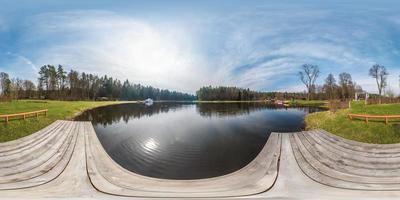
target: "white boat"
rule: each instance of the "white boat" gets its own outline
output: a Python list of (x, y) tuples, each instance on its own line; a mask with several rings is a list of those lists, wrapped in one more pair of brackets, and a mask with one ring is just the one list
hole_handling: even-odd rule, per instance
[(147, 98), (149, 99), (144, 100), (144, 104), (148, 106), (152, 105), (154, 102), (151, 98)]

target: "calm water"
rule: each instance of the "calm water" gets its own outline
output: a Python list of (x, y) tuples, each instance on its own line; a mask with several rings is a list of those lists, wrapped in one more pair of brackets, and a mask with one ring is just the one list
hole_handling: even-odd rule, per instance
[(129, 104), (104, 107), (89, 111), (80, 116), (77, 120), (91, 120), (100, 140), (105, 149), (113, 159), (123, 167), (131, 171), (142, 175), (159, 178), (174, 179), (191, 179), (208, 178), (227, 174), (242, 168), (255, 158), (264, 146), (271, 132), (284, 132), (297, 131), (303, 128), (303, 118), (307, 113), (317, 111), (317, 108), (284, 108), (261, 103), (203, 103), (199, 104), (191, 103), (156, 103), (150, 106), (139, 104)]

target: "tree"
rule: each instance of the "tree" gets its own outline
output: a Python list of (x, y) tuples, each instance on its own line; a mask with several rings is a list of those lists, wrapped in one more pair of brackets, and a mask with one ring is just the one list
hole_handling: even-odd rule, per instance
[(35, 91), (36, 89), (35, 85), (32, 81), (28, 80), (24, 80), (23, 83), (23, 88), (25, 92), (24, 98), (33, 98), (34, 96)]
[(301, 80), (306, 87), (307, 89), (307, 100), (310, 100), (310, 96), (313, 91), (315, 88), (315, 82), (318, 77), (320, 73), (319, 69), (317, 65), (305, 64), (301, 66), (302, 70), (302, 71), (299, 72), (299, 75)]
[(387, 86), (387, 77), (389, 74), (384, 66), (377, 64), (376, 64), (372, 66), (369, 71), (369, 75), (373, 78), (375, 78), (377, 84), (379, 96), (379, 104), (383, 103), (382, 102), (382, 93), (383, 89)]
[(344, 99), (350, 99), (354, 97), (355, 91), (355, 84), (352, 79), (351, 75), (348, 73), (344, 72), (344, 73), (339, 74), (339, 82), (341, 98)]
[(13, 99), (18, 99), (16, 100), (23, 98), (24, 93), (23, 86), (23, 80), (22, 80), (18, 78), (13, 78), (11, 81), (11, 95)]
[(67, 76), (68, 77), (68, 81), (70, 92), (70, 98), (75, 99), (79, 98), (78, 97), (79, 89), (79, 73), (77, 71), (71, 70)]
[(65, 75), (68, 74), (64, 70), (62, 65), (58, 65), (56, 76), (58, 81), (58, 92), (60, 97), (62, 92), (63, 94), (63, 92), (65, 88), (67, 76)]
[(10, 78), (8, 74), (4, 72), (0, 72), (0, 81), (1, 91), (1, 95), (4, 96), (8, 97), (10, 95), (11, 91), (11, 82)]
[(45, 65), (41, 67), (39, 71), (38, 85), (39, 95), (42, 96), (47, 97), (47, 92), (49, 89), (49, 76), (48, 69), (46, 65)]
[(335, 98), (335, 90), (337, 86), (336, 84), (336, 80), (333, 74), (329, 74), (327, 78), (325, 80), (324, 89), (328, 95), (329, 99), (331, 100)]

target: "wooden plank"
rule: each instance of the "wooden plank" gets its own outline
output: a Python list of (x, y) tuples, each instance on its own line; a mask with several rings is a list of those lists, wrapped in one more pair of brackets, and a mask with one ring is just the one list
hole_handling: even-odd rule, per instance
[(69, 124), (65, 124), (65, 125), (57, 127), (56, 129), (51, 129), (53, 130), (43, 137), (42, 138), (33, 140), (31, 143), (24, 146), (22, 146), (18, 149), (14, 149), (11, 151), (2, 152), (0, 158), (0, 162), (6, 160), (4, 161), (8, 161), (14, 159), (18, 159), (22, 158), (26, 155), (31, 155), (31, 154), (36, 152), (40, 148), (45, 145), (49, 146), (54, 145), (54, 144), (59, 138), (64, 137), (66, 136), (64, 135), (59, 133), (62, 132), (66, 132), (66, 130), (68, 130), (71, 125)]
[[(227, 175), (208, 179), (190, 180), (168, 180), (145, 177), (126, 170), (114, 162), (104, 150), (99, 141), (90, 124), (87, 136), (87, 159), (89, 176), (92, 183), (97, 189), (106, 193), (125, 196), (156, 197), (224, 197), (253, 194), (264, 191), (272, 186), (277, 176), (278, 163), (280, 152), (281, 137), (280, 134), (271, 134), (270, 138), (264, 148), (253, 162), (240, 170)], [(183, 192), (181, 187), (185, 187)]]
[(74, 123), (75, 125), (72, 132), (73, 134), (73, 138), (68, 146), (68, 150), (67, 152), (57, 164), (53, 167), (51, 169), (45, 170), (43, 174), (39, 176), (30, 179), (0, 184), (0, 190), (20, 189), (25, 188), (29, 188), (35, 186), (41, 185), (49, 182), (55, 179), (56, 178), (63, 172), (72, 156), (77, 141), (77, 137), (80, 130), (78, 129), (79, 125), (80, 124), (75, 122), (71, 122), (69, 123)]
[(346, 159), (358, 162), (366, 163), (370, 163), (371, 162), (378, 165), (399, 163), (400, 161), (400, 156), (386, 157), (376, 157), (368, 156), (371, 154), (364, 154), (359, 152), (353, 151), (349, 151), (348, 149), (344, 149), (339, 146), (336, 145), (319, 137), (318, 135), (311, 131), (307, 131), (309, 132), (301, 133), (310, 141), (312, 140), (316, 145), (320, 145), (321, 146), (328, 151), (336, 154)]
[(322, 184), (333, 187), (347, 189), (367, 190), (374, 191), (396, 191), (400, 189), (398, 185), (392, 184), (379, 184), (357, 183), (342, 180), (337, 177), (331, 177), (326, 175), (315, 169), (313, 165), (306, 161), (304, 157), (299, 148), (299, 144), (295, 140), (294, 135), (290, 135), (290, 140), (292, 148), (293, 153), (298, 164), (303, 173), (313, 180)]
[(33, 153), (32, 149), (35, 151), (38, 147), (43, 146), (47, 144), (53, 140), (62, 136), (61, 134), (56, 134), (59, 132), (69, 128), (70, 124), (60, 124), (62, 125), (58, 126), (53, 129), (49, 130), (49, 132), (45, 134), (41, 135), (43, 136), (39, 138), (34, 138), (33, 141), (26, 144), (22, 146), (18, 145), (20, 147), (19, 148), (6, 151), (0, 152), (0, 160), (7, 160), (15, 158), (23, 158), (24, 156), (25, 155)]
[(75, 126), (71, 126), (71, 129), (68, 130), (68, 132), (62, 132), (57, 134), (61, 136), (61, 139), (56, 139), (49, 143), (38, 147), (31, 151), (33, 155), (29, 154), (20, 159), (17, 159), (2, 161), (1, 165), (0, 176), (7, 176), (20, 173), (31, 170), (41, 165), (54, 157), (60, 150), (61, 152), (65, 149), (68, 148), (68, 144), (73, 135), (73, 131), (77, 131), (73, 127)]
[(325, 171), (327, 175), (331, 174), (346, 174), (355, 178), (346, 180), (349, 181), (356, 182), (361, 179), (372, 183), (376, 182), (383, 183), (400, 183), (400, 179), (399, 174), (400, 170), (398, 167), (398, 163), (392, 164), (386, 164), (384, 169), (381, 164), (381, 166), (374, 166), (377, 164), (371, 163), (363, 163), (344, 158), (331, 153), (322, 147), (318, 147), (315, 143), (311, 143), (305, 138), (303, 134), (295, 134), (294, 138), (298, 145), (301, 152), (307, 160), (311, 161), (314, 167), (317, 167), (322, 165), (326, 166), (331, 169)]
[(46, 137), (51, 134), (53, 130), (59, 128), (59, 127), (64, 125), (64, 122), (60, 121), (56, 121), (47, 127), (37, 132), (19, 139), (2, 143), (0, 143), (0, 156), (4, 153), (12, 152), (13, 151), (17, 151), (25, 147), (26, 146), (32, 145), (32, 142), (35, 141), (41, 140), (41, 139)]
[(352, 154), (376, 159), (385, 158), (389, 159), (392, 158), (399, 158), (400, 156), (400, 152), (398, 152), (398, 149), (394, 149), (392, 148), (388, 149), (384, 149), (374, 148), (373, 149), (366, 147), (346, 144), (343, 142), (336, 141), (328, 136), (320, 132), (314, 132), (313, 137), (322, 141), (327, 145), (331, 146), (333, 148), (337, 149), (338, 151), (345, 152)]
[[(76, 135), (76, 133), (72, 133), (71, 137), (69, 137), (68, 141), (58, 150), (56, 152), (50, 159), (47, 159), (37, 158), (46, 161), (41, 164), (37, 166), (34, 166), (24, 171), (20, 171), (20, 172), (5, 176), (2, 176), (0, 180), (0, 184), (5, 183), (19, 182), (31, 179), (38, 177), (51, 170), (64, 158), (62, 157), (68, 156), (67, 153), (69, 148), (73, 141), (74, 135)], [(70, 129), (75, 132), (77, 130), (75, 129)]]
[(325, 139), (326, 140), (334, 143), (341, 147), (362, 153), (370, 154), (370, 156), (377, 157), (399, 156), (400, 156), (400, 144), (389, 144), (385, 145), (379, 144), (371, 144), (363, 143), (346, 139), (340, 137), (326, 132), (327, 131), (319, 130), (315, 132), (320, 136), (320, 137)]

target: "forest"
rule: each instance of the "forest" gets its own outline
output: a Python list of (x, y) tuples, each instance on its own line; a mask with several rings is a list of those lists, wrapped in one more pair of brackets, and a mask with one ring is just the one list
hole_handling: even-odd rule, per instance
[(353, 79), (351, 74), (346, 72), (339, 73), (337, 77), (331, 73), (324, 79), (322, 84), (315, 83), (320, 76), (319, 66), (310, 64), (305, 64), (300, 67), (301, 70), (298, 73), (300, 81), (304, 84), (304, 92), (261, 92), (243, 88), (220, 86), (218, 87), (208, 86), (200, 88), (196, 93), (198, 100), (211, 101), (223, 100), (230, 101), (243, 101), (266, 100), (291, 100), (295, 99), (310, 100), (334, 100), (347, 101), (355, 99), (369, 98), (370, 101), (376, 101), (380, 103), (384, 100), (388, 103), (399, 102), (400, 99), (388, 86), (387, 80), (389, 73), (384, 66), (376, 64), (369, 69), (369, 74), (372, 81), (377, 83), (378, 94), (368, 94)]
[(196, 93), (198, 100), (205, 101), (215, 101), (219, 100), (230, 101), (252, 101), (256, 100), (277, 99), (302, 99), (307, 97), (306, 93), (300, 92), (296, 93), (286, 92), (262, 92), (251, 90), (248, 87), (247, 89), (235, 87), (220, 86), (216, 87), (211, 86), (207, 86), (199, 89)]
[[(204, 101), (243, 101), (266, 100), (276, 99), (283, 100), (301, 99), (306, 100), (339, 100), (346, 101), (360, 97), (364, 99), (366, 93), (352, 78), (351, 74), (345, 72), (338, 74), (338, 79), (332, 74), (328, 74), (321, 85), (315, 83), (320, 74), (318, 66), (314, 65), (304, 64), (299, 72), (300, 81), (304, 84), (305, 88), (304, 92), (263, 92), (251, 90), (246, 88), (223, 86), (205, 86), (200, 88), (195, 95), (147, 86), (131, 82), (128, 80), (122, 81), (106, 75), (102, 76), (73, 70), (66, 72), (62, 66), (45, 65), (41, 67), (38, 73), (38, 80), (37, 85), (33, 82), (29, 80), (24, 80), (17, 78), (11, 78), (6, 72), (0, 72), (0, 87), (1, 91), (0, 100), (23, 99), (41, 99), (64, 100), (143, 100), (149, 98), (156, 100), (187, 101), (197, 100)], [(382, 98), (399, 100), (393, 92), (387, 88), (387, 84), (386, 80), (388, 73), (384, 66), (375, 65), (370, 68), (370, 76), (375, 79), (378, 84), (379, 94), (370, 94), (369, 97), (381, 102)]]
[(98, 75), (72, 70), (67, 73), (62, 66), (45, 65), (40, 68), (38, 74), (39, 76), (37, 85), (33, 82), (29, 80), (24, 80), (17, 78), (11, 78), (6, 72), (0, 72), (0, 80), (1, 100), (22, 99), (39, 99), (62, 100), (143, 100), (149, 98), (156, 100), (196, 100), (195, 96), (190, 94), (173, 91), (132, 83), (127, 80), (123, 82), (107, 75), (99, 77)]

